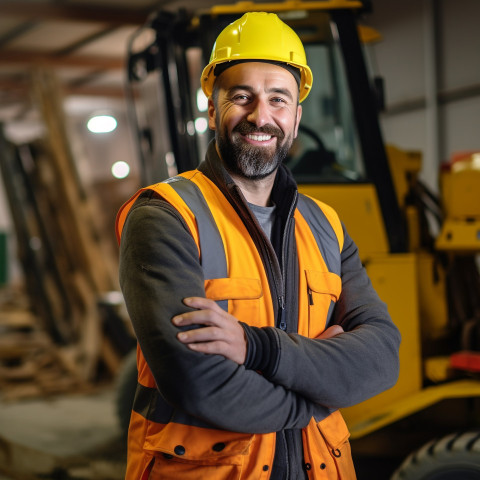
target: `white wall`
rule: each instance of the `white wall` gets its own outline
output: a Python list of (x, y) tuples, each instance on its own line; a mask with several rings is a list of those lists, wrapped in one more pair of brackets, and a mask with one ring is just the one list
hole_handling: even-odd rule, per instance
[(480, 131), (478, 124), (480, 109), (480, 2), (476, 0), (373, 0), (373, 13), (366, 18), (365, 22), (381, 31), (384, 40), (373, 47), (376, 71), (385, 78), (387, 111), (380, 116), (385, 140), (402, 148), (421, 150), (424, 156), (423, 179), (433, 188), (437, 188), (439, 164), (450, 158), (455, 151), (480, 150)]

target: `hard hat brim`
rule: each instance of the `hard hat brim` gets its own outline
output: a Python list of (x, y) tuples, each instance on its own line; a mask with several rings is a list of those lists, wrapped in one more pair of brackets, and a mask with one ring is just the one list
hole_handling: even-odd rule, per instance
[[(276, 64), (282, 63), (294, 67), (300, 71), (299, 98), (299, 102), (302, 102), (308, 95), (312, 87), (313, 76), (309, 67), (305, 65), (302, 65), (291, 62), (283, 62), (269, 58), (265, 59), (258, 58), (246, 59), (242, 58), (243, 63), (250, 61), (253, 62), (259, 61), (264, 62), (268, 62)], [(204, 69), (201, 76), (201, 86), (204, 93), (208, 98), (212, 95), (214, 83), (217, 77), (214, 72), (217, 65), (220, 65), (228, 62), (234, 64), (238, 63), (233, 59), (220, 62), (214, 61), (209, 63)]]

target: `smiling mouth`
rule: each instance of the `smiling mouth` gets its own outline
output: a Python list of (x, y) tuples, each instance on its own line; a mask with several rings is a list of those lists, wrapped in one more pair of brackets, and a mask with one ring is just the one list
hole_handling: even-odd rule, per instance
[(274, 137), (272, 135), (262, 134), (261, 135), (255, 134), (247, 134), (246, 137), (254, 141), (267, 141)]

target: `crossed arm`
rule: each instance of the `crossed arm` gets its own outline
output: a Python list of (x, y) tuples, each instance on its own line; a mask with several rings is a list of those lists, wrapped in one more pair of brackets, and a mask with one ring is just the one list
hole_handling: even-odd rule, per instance
[[(366, 282), (361, 295), (355, 295), (359, 264), (352, 249), (353, 264), (346, 259), (347, 270), (342, 278), (347, 296), (338, 302), (334, 322), (337, 329), (325, 333), (335, 338), (310, 339), (269, 327), (272, 334), (272, 348), (279, 357), (278, 368), (272, 375), (264, 376), (243, 366), (247, 346), (242, 325), (206, 298), (196, 245), (179, 217), (160, 200), (149, 199), (130, 212), (122, 235), (120, 271), (120, 279), (127, 306), (141, 349), (164, 398), (174, 406), (219, 428), (256, 433), (304, 427), (312, 417), (323, 418), (331, 410), (363, 400), (389, 387), (395, 382), (398, 368), (398, 333), (383, 307)], [(193, 324), (205, 327), (189, 330)], [(343, 326), (345, 334), (335, 335)], [(366, 275), (361, 274), (364, 284)]]
[[(197, 310), (192, 311), (173, 317), (172, 322), (175, 326), (182, 327), (197, 325), (201, 325), (205, 328), (197, 328), (186, 331), (181, 331), (177, 336), (178, 340), (192, 350), (208, 354), (217, 354), (233, 361), (240, 365), (244, 364), (247, 350), (247, 344), (244, 330), (239, 321), (219, 307), (214, 301), (200, 297), (190, 297), (183, 300), (186, 305)], [(324, 331), (317, 339), (329, 339), (345, 331), (340, 325), (333, 325)]]

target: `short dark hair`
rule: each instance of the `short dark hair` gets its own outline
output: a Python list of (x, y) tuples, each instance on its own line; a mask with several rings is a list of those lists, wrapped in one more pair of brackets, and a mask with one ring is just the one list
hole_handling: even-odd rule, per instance
[(214, 76), (217, 77), (227, 69), (235, 65), (242, 63), (253, 62), (257, 62), (270, 63), (284, 68), (291, 73), (294, 77), (299, 88), (300, 87), (301, 73), (298, 68), (286, 63), (277, 61), (260, 59), (247, 59), (245, 60), (238, 60), (223, 62), (216, 65), (214, 71)]

